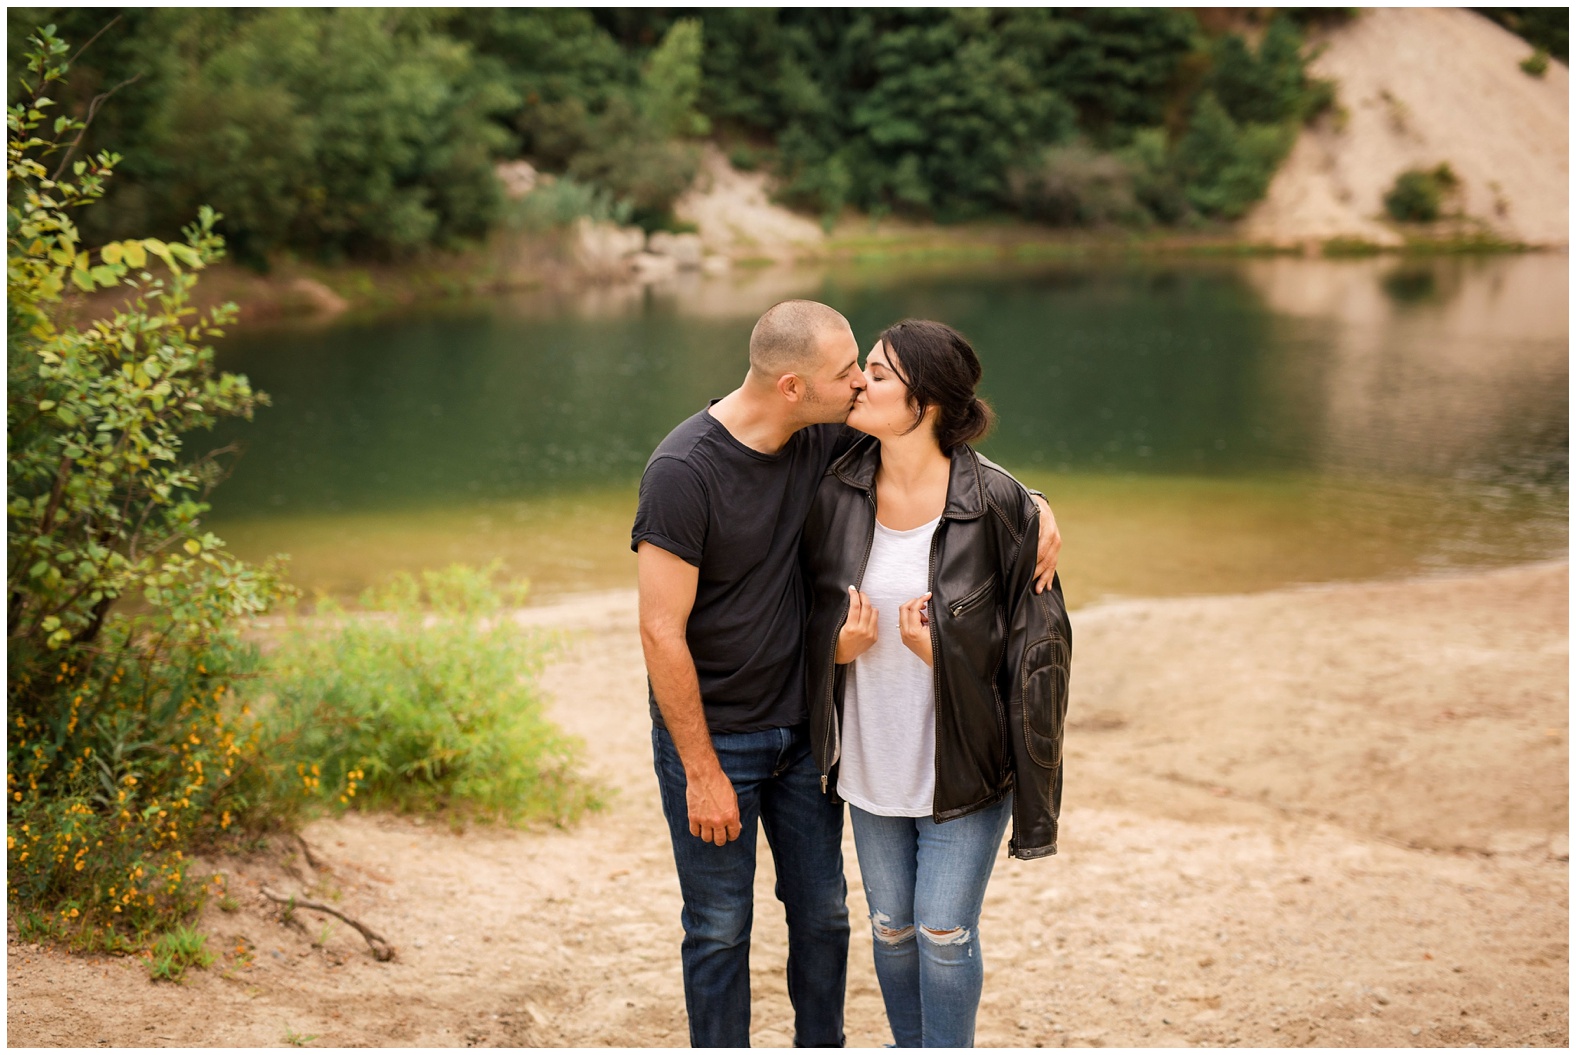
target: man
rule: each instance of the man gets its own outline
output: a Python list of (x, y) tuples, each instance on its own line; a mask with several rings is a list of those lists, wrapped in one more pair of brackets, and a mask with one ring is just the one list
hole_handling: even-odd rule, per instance
[[(843, 813), (823, 792), (808, 738), (802, 642), (806, 614), (797, 551), (801, 530), (822, 473), (857, 435), (841, 425), (864, 385), (855, 338), (845, 317), (826, 305), (798, 299), (773, 306), (758, 321), (750, 338), (748, 374), (740, 387), (677, 426), (655, 450), (643, 476), (632, 540), (638, 563), (641, 637), (649, 676), (654, 762), (684, 900), (682, 962), (692, 1046), (749, 1046), (749, 954), (757, 825), (764, 829), (778, 876), (776, 894), (785, 907), (789, 942), (787, 978), (798, 1046), (842, 1046), (848, 927), (841, 849)], [(1039, 583), (1049, 583), (1061, 539), (1042, 499)]]

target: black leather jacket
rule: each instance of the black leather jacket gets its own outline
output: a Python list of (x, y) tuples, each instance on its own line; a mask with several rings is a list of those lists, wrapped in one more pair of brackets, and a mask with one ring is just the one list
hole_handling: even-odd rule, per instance
[[(1059, 581), (1041, 595), (1033, 592), (1039, 513), (1022, 484), (965, 445), (954, 451), (945, 509), (932, 540), (929, 578), (936, 735), (933, 820), (943, 822), (990, 806), (1014, 790), (1012, 856), (1027, 859), (1055, 854), (1062, 781), (1062, 743), (1069, 684), (1071, 632)], [(810, 604), (806, 646), (811, 739), (826, 791), (834, 796), (846, 666), (834, 664), (837, 637), (847, 617), (849, 584), (861, 586), (874, 532), (879, 443), (866, 437), (829, 468), (823, 478), (805, 526), (801, 551)]]

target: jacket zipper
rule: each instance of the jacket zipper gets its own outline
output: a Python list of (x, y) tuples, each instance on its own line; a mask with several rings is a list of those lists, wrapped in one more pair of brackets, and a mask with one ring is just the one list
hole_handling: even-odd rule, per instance
[[(935, 796), (940, 786), (939, 759), (939, 738), (941, 726), (939, 710), (941, 680), (940, 676), (941, 656), (937, 619), (930, 617), (929, 624), (932, 652), (933, 731), (933, 790), (932, 815), (935, 819)], [(931, 538), (929, 562), (928, 591), (935, 597), (937, 546), (947, 519), (944, 511)]]
[[(833, 697), (833, 686), (835, 682), (835, 658), (838, 636), (846, 623), (851, 602), (845, 601), (844, 615), (837, 625), (832, 636), (831, 653), (828, 658), (829, 677), (826, 690), (827, 725), (823, 737), (823, 757), (828, 758), (826, 769), (821, 775), (821, 789), (824, 795), (827, 791), (830, 770), (840, 758), (840, 735)], [(873, 544), (875, 513), (875, 500), (872, 493), (866, 489), (865, 494), (871, 507), (872, 521), (865, 548), (854, 586), (860, 589)], [(836, 736), (836, 748), (833, 754), (833, 740)]]

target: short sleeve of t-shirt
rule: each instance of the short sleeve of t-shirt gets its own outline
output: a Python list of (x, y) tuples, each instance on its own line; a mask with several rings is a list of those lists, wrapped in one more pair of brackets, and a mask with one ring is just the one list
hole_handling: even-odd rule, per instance
[(640, 485), (637, 517), (633, 526), (631, 548), (638, 551), (639, 543), (646, 541), (676, 555), (696, 567), (700, 566), (707, 536), (709, 509), (705, 488), (695, 470), (683, 461), (673, 457), (659, 457), (651, 462), (644, 474)]

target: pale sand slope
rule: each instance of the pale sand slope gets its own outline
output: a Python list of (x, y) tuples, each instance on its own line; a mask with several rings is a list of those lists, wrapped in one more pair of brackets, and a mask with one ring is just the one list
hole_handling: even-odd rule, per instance
[(709, 144), (704, 148), (701, 167), (694, 185), (674, 203), (673, 212), (678, 219), (695, 224), (706, 250), (739, 258), (792, 259), (797, 253), (819, 247), (825, 236), (816, 221), (775, 204), (769, 198), (769, 177), (764, 171), (746, 172), (735, 169), (717, 147)]
[[(1061, 855), (1046, 861), (999, 861), (981, 926), (987, 974), (978, 1038), (981, 1045), (1565, 1045), (1568, 1041), (1567, 566), (1559, 563), (1432, 581), (1334, 586), (1234, 597), (1128, 602), (1074, 612), (1075, 655)], [(330, 871), (283, 859), (219, 862), (244, 904), (234, 915), (209, 907), (201, 923), (226, 958), (182, 987), (149, 984), (141, 965), (9, 947), (10, 1044), (280, 1044), (290, 1031), (324, 1045), (677, 1045), (685, 1042), (676, 879), (654, 788), (633, 595), (618, 591), (528, 611), (526, 621), (575, 631), (543, 679), (556, 719), (592, 744), (589, 767), (617, 793), (611, 808), (569, 831), (452, 833), (437, 824), (361, 815), (313, 824), (306, 835)], [(378, 965), (342, 926), (320, 951), (257, 902), (257, 882), (315, 889), (381, 929), (401, 950), (397, 962)], [(782, 1046), (792, 1038), (784, 984), (785, 932), (763, 852), (752, 963), (755, 1043)], [(851, 842), (847, 844), (854, 926), (848, 994), (848, 1040), (863, 1047), (887, 1042)], [(235, 967), (236, 944), (255, 949), (255, 966)]]
[(1569, 70), (1555, 59), (1542, 78), (1530, 77), (1517, 64), (1532, 53), (1532, 46), (1478, 14), (1465, 9), (1369, 8), (1322, 39), (1327, 49), (1310, 66), (1314, 75), (1335, 80), (1345, 122), (1330, 114), (1303, 132), (1264, 200), (1242, 223), (1245, 237), (1284, 245), (1347, 236), (1382, 244), (1399, 244), (1400, 236), (1384, 222), (1383, 197), (1401, 171), (1447, 162), (1462, 181), (1461, 209), (1506, 239), (1540, 245), (1567, 246), (1569, 217)]

